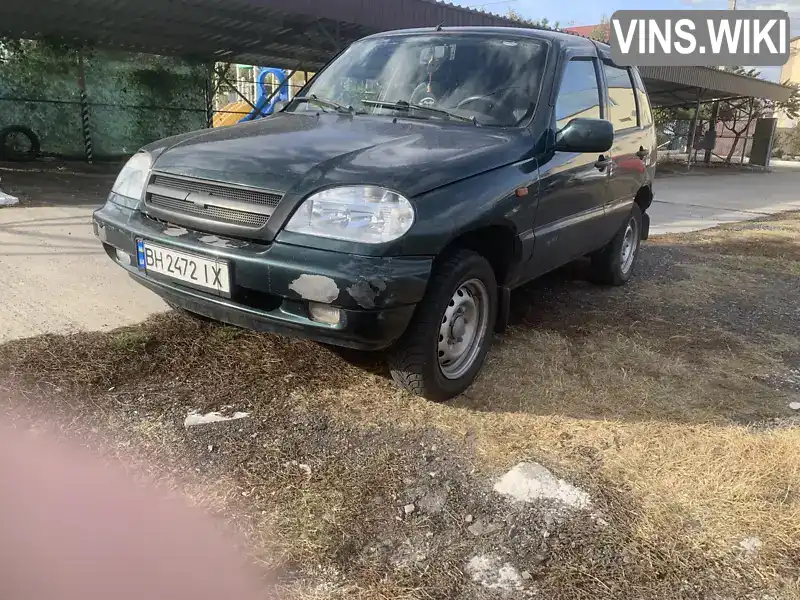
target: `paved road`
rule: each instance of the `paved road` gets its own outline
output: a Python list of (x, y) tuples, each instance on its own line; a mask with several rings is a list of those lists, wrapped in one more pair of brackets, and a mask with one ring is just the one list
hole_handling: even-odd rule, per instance
[[(82, 175), (62, 173), (9, 172), (0, 170), (4, 190), (24, 198), (21, 206), (0, 209), (0, 342), (43, 333), (63, 333), (81, 330), (104, 330), (138, 322), (167, 308), (158, 297), (134, 283), (108, 259), (93, 235), (90, 216), (93, 208), (100, 205), (113, 180), (113, 175), (103, 174)], [(656, 201), (651, 209), (653, 234), (700, 229), (726, 222), (745, 220), (784, 210), (800, 210), (800, 168), (782, 165), (769, 174), (752, 173), (672, 175), (657, 180)]]
[(772, 173), (750, 172), (722, 172), (698, 169), (688, 174), (676, 174), (657, 179), (655, 187), (655, 201), (649, 212), (651, 216), (651, 233), (687, 232), (716, 226), (720, 224), (758, 218), (773, 213), (800, 209), (800, 163), (780, 162), (773, 165)]
[(0, 171), (4, 191), (30, 199), (30, 204), (0, 209), (0, 342), (45, 333), (64, 333), (82, 330), (104, 330), (139, 322), (151, 314), (167, 308), (157, 296), (137, 285), (110, 261), (93, 234), (90, 215), (94, 207), (98, 206), (113, 182), (113, 177), (92, 175), (70, 175), (30, 173), (9, 173)]

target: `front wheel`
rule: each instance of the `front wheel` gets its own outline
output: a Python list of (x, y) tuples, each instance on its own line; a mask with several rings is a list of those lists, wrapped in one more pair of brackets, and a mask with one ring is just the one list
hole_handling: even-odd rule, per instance
[(592, 257), (592, 269), (598, 282), (609, 285), (624, 285), (631, 277), (640, 248), (642, 232), (642, 213), (638, 205), (634, 203), (632, 210), (620, 229), (607, 246)]
[(488, 351), (497, 314), (497, 286), (493, 269), (485, 258), (470, 250), (460, 250), (451, 254), (439, 264), (431, 278), (426, 296), (418, 306), (413, 319), (406, 332), (389, 354), (389, 365), (392, 377), (399, 386), (417, 395), (433, 401), (445, 401), (461, 393), (471, 385), (480, 369)]

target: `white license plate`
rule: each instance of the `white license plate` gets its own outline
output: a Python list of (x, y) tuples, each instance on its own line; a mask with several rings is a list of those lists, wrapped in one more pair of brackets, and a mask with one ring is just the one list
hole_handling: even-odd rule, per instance
[(227, 262), (211, 258), (204, 257), (168, 248), (145, 241), (140, 240), (137, 244), (137, 257), (139, 266), (147, 271), (161, 274), (176, 280), (181, 281), (226, 294), (230, 294), (230, 283), (229, 268)]

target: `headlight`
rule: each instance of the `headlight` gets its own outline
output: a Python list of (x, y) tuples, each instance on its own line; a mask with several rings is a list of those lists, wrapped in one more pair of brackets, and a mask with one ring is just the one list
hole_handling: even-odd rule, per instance
[(384, 188), (368, 186), (343, 186), (322, 191), (308, 197), (295, 213), (285, 228), (288, 231), (321, 237), (374, 244), (392, 241), (404, 235), (411, 227), (414, 221), (414, 210), (410, 202), (402, 196)]
[(118, 196), (116, 202), (128, 207), (133, 208), (138, 204), (143, 194), (145, 188), (152, 164), (152, 159), (149, 153), (141, 152), (133, 156), (127, 163), (119, 174), (111, 190)]

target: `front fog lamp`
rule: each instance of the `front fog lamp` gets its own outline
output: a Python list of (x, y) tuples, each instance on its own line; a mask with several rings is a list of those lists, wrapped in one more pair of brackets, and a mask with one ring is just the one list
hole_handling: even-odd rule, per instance
[(340, 309), (324, 304), (312, 302), (308, 306), (309, 314), (314, 321), (330, 325), (338, 325), (341, 320), (341, 313)]
[(112, 188), (116, 198), (112, 197), (114, 202), (130, 208), (135, 208), (142, 196), (145, 188), (152, 164), (152, 159), (149, 153), (143, 152), (139, 152), (128, 161), (119, 174)]
[(128, 266), (133, 263), (133, 256), (124, 251), (120, 249), (115, 249), (115, 254), (117, 261), (121, 264)]
[(414, 209), (410, 202), (398, 193), (380, 187), (366, 186), (346, 186), (325, 190), (312, 195), (305, 200), (285, 227), (287, 231), (327, 238), (375, 244), (388, 242), (399, 238), (410, 229), (414, 221)]

